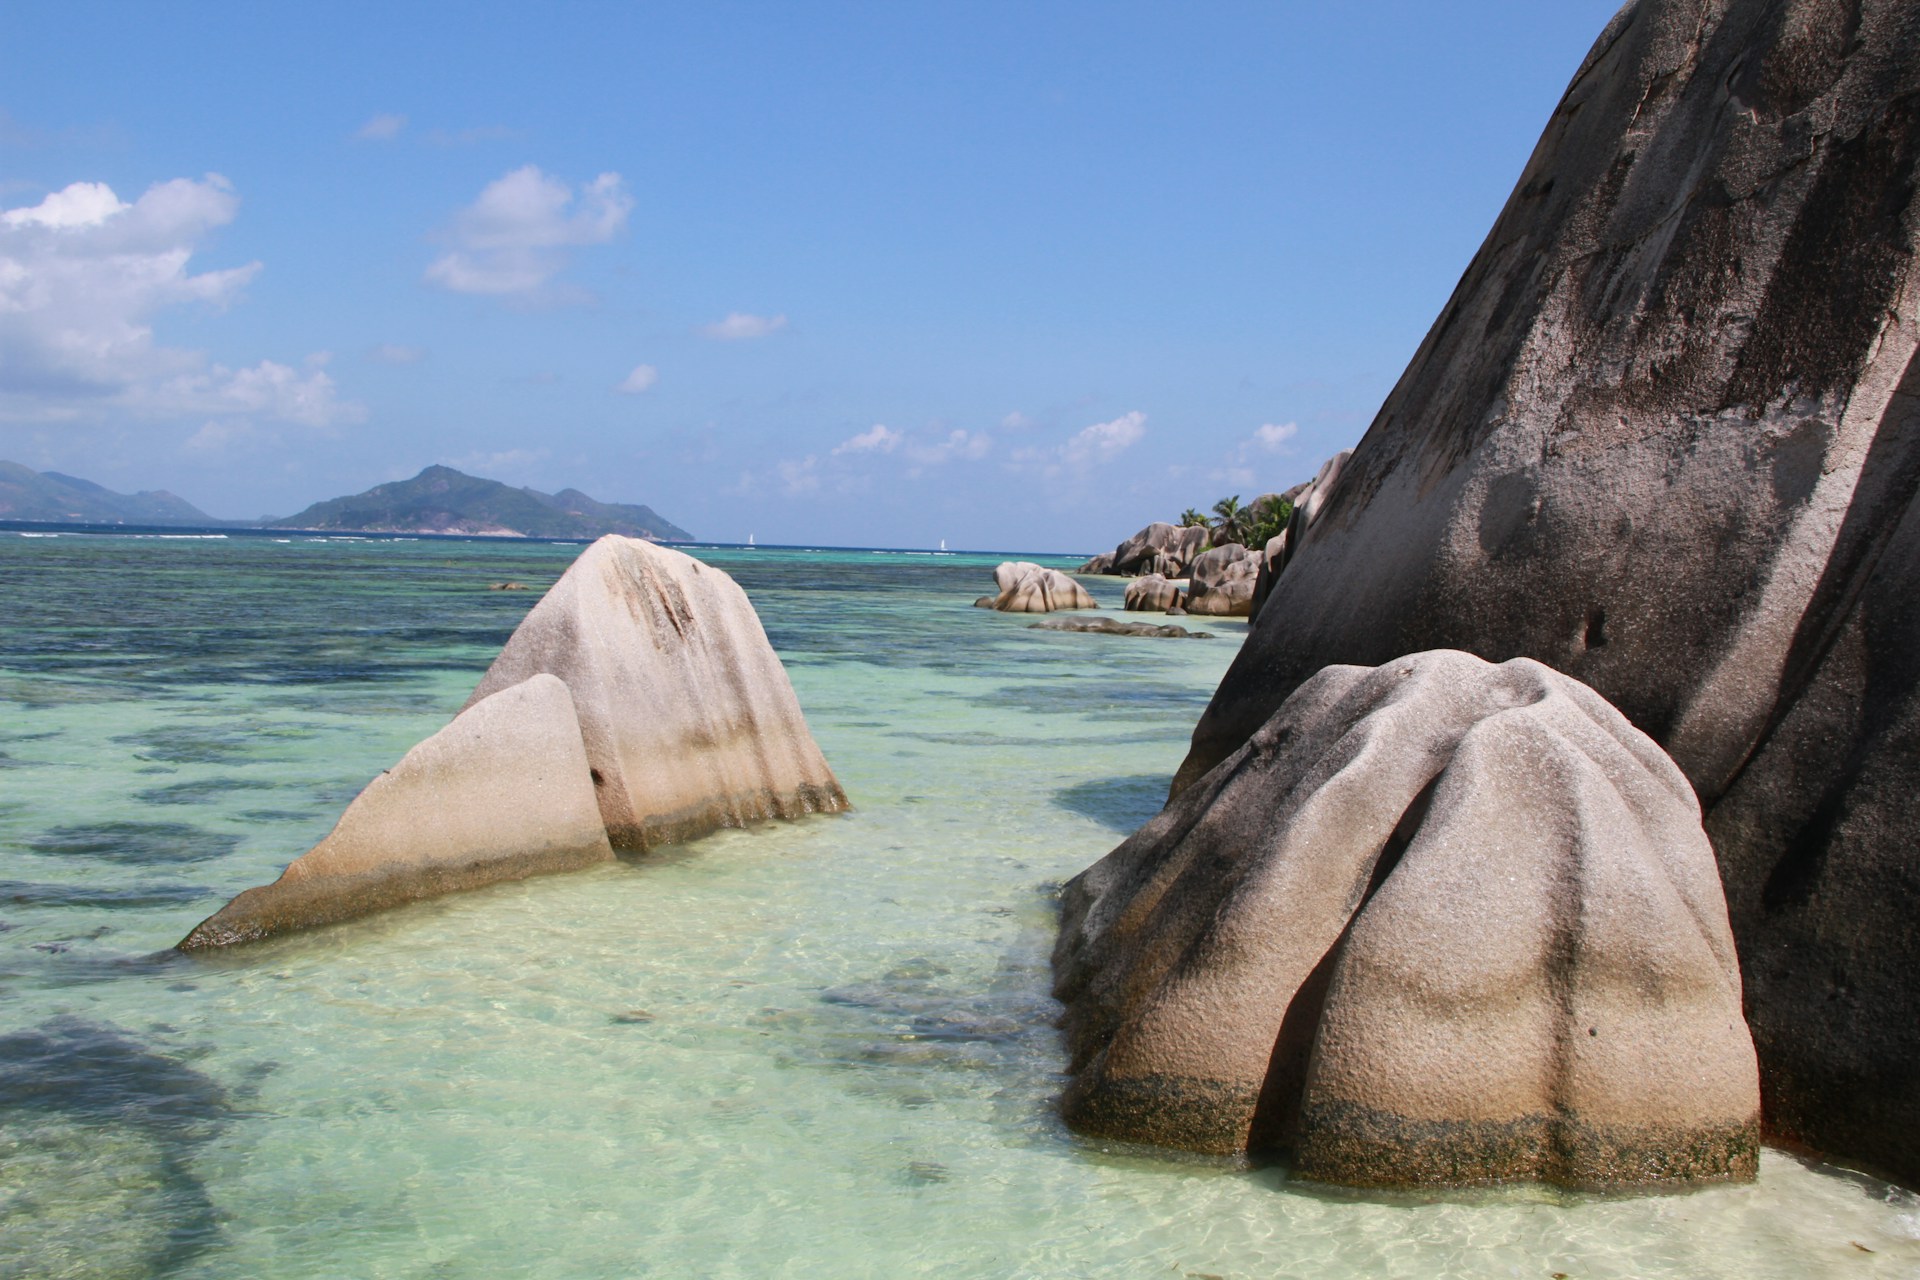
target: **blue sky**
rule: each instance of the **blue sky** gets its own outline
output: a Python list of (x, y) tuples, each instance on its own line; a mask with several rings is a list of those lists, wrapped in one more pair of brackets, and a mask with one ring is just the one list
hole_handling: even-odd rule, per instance
[(441, 462), (511, 482), (649, 504), (700, 536), (718, 540), (1042, 550), (1104, 549), (1152, 518), (1289, 486), (1359, 437), (1488, 229), (1572, 72), (1616, 6), (1584, 0), (1369, 4), (137, 5), (14, 0), (0, 15), (0, 456), (126, 489), (165, 487), (223, 518), (285, 513)]

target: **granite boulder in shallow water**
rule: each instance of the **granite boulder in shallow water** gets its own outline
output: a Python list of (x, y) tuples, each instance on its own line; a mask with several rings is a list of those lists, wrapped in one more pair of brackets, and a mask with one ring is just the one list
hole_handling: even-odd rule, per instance
[(1086, 590), (1075, 579), (1060, 571), (1029, 562), (1003, 562), (994, 570), (998, 593), (991, 606), (1001, 612), (1048, 612), (1057, 610), (1097, 608), (1097, 604)]
[(1453, 1185), (1529, 1178), (1584, 1188), (1751, 1178), (1757, 1165), (1759, 1095), (1754, 1050), (1742, 1013), (1740, 977), (1716, 867), (1690, 786), (1664, 753), (1588, 687), (1525, 658), (1496, 666), (1459, 652), (1437, 650), (1372, 668), (1330, 666), (1300, 688), (1247, 744), (1067, 888), (1055, 959), (1056, 995), (1067, 1004), (1073, 1079), (1062, 1104), (1069, 1124), (1091, 1133), (1218, 1153), (1292, 1147), (1301, 1176), (1349, 1185)]
[(1215, 616), (1248, 616), (1252, 610), (1252, 600), (1261, 556), (1239, 544), (1227, 544), (1205, 552), (1193, 562), (1188, 596), (1184, 603), (1188, 613)]
[(1184, 589), (1188, 586), (1186, 580), (1171, 580), (1156, 573), (1135, 578), (1125, 589), (1124, 608), (1129, 611), (1163, 611), (1182, 605)]
[(564, 680), (572, 695), (606, 831), (615, 849), (636, 851), (759, 820), (844, 810), (849, 804), (806, 724), (791, 684), (745, 593), (731, 577), (684, 554), (637, 539), (609, 535), (590, 545), (520, 624), (469, 700), (469, 708), (496, 691), (544, 672)]
[(552, 675), (537, 675), (475, 703), (367, 786), (349, 806), (329, 835), (270, 884), (247, 890), (195, 929), (179, 945), (184, 950), (230, 945), (374, 913), (393, 905), (538, 873), (573, 869), (612, 859), (568, 687)]
[(389, 906), (484, 884), (610, 860), (616, 849), (638, 850), (763, 818), (845, 809), (847, 801), (807, 729), (792, 688), (744, 593), (728, 576), (675, 551), (612, 535), (590, 546), (521, 623), (458, 717), (361, 793), (326, 840), (289, 866), (279, 881), (244, 893), (184, 939), (182, 949), (222, 946), (360, 916)]

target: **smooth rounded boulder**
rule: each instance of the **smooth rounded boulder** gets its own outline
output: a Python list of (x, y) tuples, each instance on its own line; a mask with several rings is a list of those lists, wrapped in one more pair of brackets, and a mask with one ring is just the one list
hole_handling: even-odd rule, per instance
[(1691, 788), (1669, 757), (1593, 690), (1530, 659), (1495, 665), (1463, 653), (1437, 650), (1374, 667), (1329, 666), (1301, 686), (1250, 740), (1126, 842), (1067, 886), (1054, 968), (1073, 1060), (1063, 1113), (1082, 1132), (1217, 1153), (1292, 1147), (1299, 1176), (1357, 1186), (1452, 1185), (1531, 1179), (1577, 1187), (1640, 1187), (1753, 1177), (1757, 1162), (1759, 1098), (1755, 1052), (1742, 1014), (1740, 974), (1714, 859)]
[(1097, 603), (1077, 581), (1063, 572), (1030, 562), (1003, 562), (995, 568), (995, 581), (999, 591), (991, 606), (1000, 612), (1050, 612), (1055, 610), (1097, 608)]
[(1261, 561), (1260, 555), (1239, 544), (1226, 544), (1205, 552), (1194, 561), (1191, 570), (1191, 587), (1185, 606), (1189, 613), (1216, 616), (1249, 616), (1252, 611), (1253, 594)]
[(363, 916), (404, 903), (540, 873), (571, 870), (612, 859), (572, 698), (565, 683), (551, 675), (537, 675), (476, 702), (369, 784), (347, 808), (329, 835), (270, 884), (247, 890), (192, 931), (178, 946), (189, 951), (242, 943)]
[(1163, 611), (1181, 604), (1182, 600), (1181, 588), (1174, 582), (1158, 574), (1149, 574), (1134, 579), (1126, 586), (1124, 607), (1128, 611)]
[(615, 850), (637, 851), (764, 819), (844, 810), (848, 801), (809, 731), (789, 680), (743, 590), (726, 574), (675, 550), (611, 534), (590, 545), (522, 621), (477, 687), (468, 706), (544, 671), (563, 679), (571, 690), (605, 828)]

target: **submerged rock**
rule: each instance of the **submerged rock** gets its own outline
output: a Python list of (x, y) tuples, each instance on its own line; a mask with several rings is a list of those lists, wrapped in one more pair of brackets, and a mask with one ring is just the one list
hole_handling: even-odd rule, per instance
[(615, 850), (639, 850), (766, 818), (844, 810), (848, 801), (811, 735), (791, 685), (744, 592), (729, 576), (679, 552), (637, 539), (608, 535), (591, 545), (528, 614), (481, 681), (467, 705), (542, 672), (560, 677), (571, 691), (606, 831)]
[(358, 795), (325, 839), (292, 863), (274, 883), (247, 890), (188, 934), (179, 945), (182, 951), (224, 946), (354, 918), (412, 901), (538, 873), (574, 869), (613, 858), (601, 818), (573, 701), (565, 684), (552, 675), (536, 675), (471, 705), (446, 727), (416, 746)]
[(1527, 1178), (1589, 1188), (1751, 1177), (1756, 1169), (1759, 1098), (1753, 1047), (1741, 1013), (1741, 982), (1713, 856), (1687, 781), (1659, 748), (1588, 687), (1525, 658), (1497, 666), (1445, 650), (1404, 658), (1374, 669), (1332, 665), (1305, 683), (1239, 751), (1066, 889), (1055, 967), (1075, 1075), (1063, 1104), (1068, 1123), (1089, 1133), (1213, 1152), (1292, 1146), (1301, 1176), (1354, 1185), (1462, 1184)]
[(1047, 612), (1064, 609), (1097, 608), (1097, 603), (1077, 581), (1058, 570), (1047, 568), (1031, 562), (1004, 562), (995, 568), (995, 581), (1000, 590), (991, 607), (1003, 612)]
[(1121, 621), (1104, 617), (1074, 617), (1070, 618), (1050, 618), (1029, 625), (1031, 629), (1166, 638), (1212, 638), (1211, 633), (1201, 632), (1190, 632), (1180, 626)]
[(1271, 599), (1200, 724), (1175, 789), (1189, 788), (1251, 737), (1292, 691), (1328, 663), (1378, 664), (1408, 652), (1454, 646), (1494, 659), (1528, 655), (1588, 682), (1669, 751), (1698, 792), (1722, 870), (1760, 1059), (1769, 1131), (1920, 1179), (1920, 928), (1920, 357), (1920, 210), (1920, 6), (1889, 0), (1835, 6), (1814, 0), (1642, 0), (1621, 9), (1574, 78), (1490, 235), (1275, 582)]

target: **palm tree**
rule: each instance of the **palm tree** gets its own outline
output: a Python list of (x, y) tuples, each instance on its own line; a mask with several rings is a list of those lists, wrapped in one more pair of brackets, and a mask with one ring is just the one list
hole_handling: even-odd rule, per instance
[(1216, 502), (1212, 509), (1214, 513), (1212, 543), (1217, 546), (1233, 543), (1243, 543), (1251, 514), (1240, 506), (1238, 495), (1233, 495)]
[(1207, 527), (1210, 523), (1209, 518), (1195, 508), (1189, 507), (1182, 513), (1179, 523), (1180, 527)]

